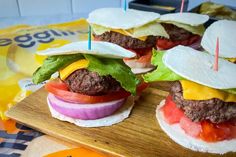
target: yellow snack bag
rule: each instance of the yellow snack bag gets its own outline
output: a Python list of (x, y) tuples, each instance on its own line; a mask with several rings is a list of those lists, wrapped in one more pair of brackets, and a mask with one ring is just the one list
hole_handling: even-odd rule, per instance
[(88, 24), (84, 18), (79, 20), (65, 23), (48, 25), (46, 26), (38, 26), (20, 25), (11, 27), (4, 29), (0, 29), (0, 119), (7, 119), (4, 114), (9, 108), (39, 88), (43, 86), (43, 84), (38, 85), (34, 85), (31, 81), (31, 77), (34, 71), (42, 64), (45, 57), (39, 56), (34, 53), (38, 50), (42, 50), (53, 47), (58, 47), (67, 44), (71, 42), (82, 40), (87, 40), (87, 31)]

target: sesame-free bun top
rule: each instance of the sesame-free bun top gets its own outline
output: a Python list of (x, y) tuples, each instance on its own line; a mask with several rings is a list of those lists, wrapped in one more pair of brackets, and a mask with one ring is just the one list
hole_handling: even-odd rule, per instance
[(98, 55), (101, 56), (109, 58), (131, 58), (136, 56), (136, 54), (122, 47), (112, 43), (99, 41), (91, 41), (91, 50), (88, 50), (88, 41), (81, 41), (77, 42), (73, 42), (57, 48), (51, 48), (41, 51), (36, 52), (36, 54), (44, 56), (64, 55), (81, 53), (86, 54)]
[(207, 28), (204, 34), (202, 39), (201, 44), (204, 49), (211, 54), (215, 54), (216, 45), (217, 37), (219, 38), (219, 56), (225, 58), (236, 58), (236, 31), (236, 21), (222, 20), (215, 22)]
[(114, 29), (124, 29), (124, 30), (138, 27), (142, 26), (151, 22), (154, 21), (160, 17), (160, 14), (152, 12), (141, 11), (132, 9), (128, 9), (125, 11), (121, 8), (102, 8), (92, 11), (89, 15), (89, 16), (87, 20), (90, 24), (94, 24)]
[(220, 58), (219, 57), (218, 67), (219, 67), (218, 71), (213, 70), (214, 65), (215, 57), (207, 53), (195, 50), (189, 47), (182, 46), (178, 46), (169, 50), (164, 54), (163, 61), (166, 66), (174, 72), (184, 78), (197, 83), (210, 87), (217, 89), (227, 89), (236, 88), (236, 80), (235, 82), (236, 74), (236, 64), (230, 62), (224, 59)]
[(161, 21), (165, 21), (163, 22), (167, 21), (170, 22), (168, 21), (176, 22), (189, 25), (194, 26), (198, 26), (203, 24), (209, 20), (209, 16), (207, 15), (201, 15), (201, 14), (182, 12), (184, 13), (172, 13), (161, 15), (160, 20)]

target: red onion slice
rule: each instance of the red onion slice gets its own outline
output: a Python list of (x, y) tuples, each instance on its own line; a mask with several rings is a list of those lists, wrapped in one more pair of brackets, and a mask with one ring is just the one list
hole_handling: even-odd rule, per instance
[(90, 120), (99, 119), (108, 116), (112, 114), (117, 110), (124, 104), (126, 100), (125, 98), (114, 101), (106, 102), (102, 103), (90, 104), (83, 104), (66, 102), (55, 97), (53, 94), (49, 93), (48, 98), (48, 102), (51, 107), (58, 112), (66, 116), (73, 118), (85, 120)]

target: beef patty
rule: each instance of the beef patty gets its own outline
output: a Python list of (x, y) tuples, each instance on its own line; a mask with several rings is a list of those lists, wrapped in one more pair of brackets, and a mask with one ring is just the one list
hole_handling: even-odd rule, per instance
[(180, 28), (172, 24), (162, 23), (160, 24), (163, 26), (170, 37), (170, 40), (173, 41), (181, 41), (189, 39), (192, 36), (194, 35), (190, 32), (182, 28)]
[(219, 99), (215, 98), (208, 100), (203, 100), (199, 101), (193, 100), (186, 100), (183, 98), (183, 94), (182, 87), (180, 82), (176, 82), (171, 88), (170, 92), (174, 102), (176, 103), (177, 107), (178, 107), (184, 110), (185, 115), (192, 120), (192, 121), (197, 122), (204, 120), (209, 120), (213, 123), (219, 123), (224, 122), (233, 118), (236, 118), (236, 103), (232, 102), (225, 102)]
[(86, 69), (79, 69), (66, 78), (65, 82), (68, 86), (71, 91), (78, 93), (94, 96), (97, 95), (104, 95), (109, 93), (118, 91), (122, 89), (119, 82), (118, 82), (113, 78), (110, 76), (99, 76), (99, 74), (95, 72), (91, 72)]
[(112, 32), (106, 32), (100, 35), (99, 35), (94, 34), (94, 37), (100, 41), (104, 41), (113, 43), (121, 46), (122, 47), (129, 49), (138, 49), (151, 48), (155, 46), (156, 44), (156, 37), (154, 36), (148, 36), (146, 40), (144, 41), (140, 40), (136, 38), (130, 37), (132, 36), (127, 36), (116, 32)]

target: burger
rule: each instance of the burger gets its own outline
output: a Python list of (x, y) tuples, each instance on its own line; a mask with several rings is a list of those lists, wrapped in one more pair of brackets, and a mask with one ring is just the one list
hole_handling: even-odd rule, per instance
[(211, 54), (215, 55), (215, 47), (216, 39), (219, 38), (219, 47), (220, 51), (219, 56), (228, 60), (231, 62), (236, 63), (236, 43), (235, 45), (236, 37), (235, 31), (236, 27), (236, 21), (224, 20), (220, 20), (216, 22), (215, 22), (207, 28), (203, 36), (203, 38), (201, 44), (204, 49)]
[(157, 40), (157, 48), (160, 50), (166, 50), (174, 47), (178, 45), (190, 46), (191, 47), (195, 49), (199, 49), (200, 47), (201, 38), (205, 30), (205, 28), (203, 24), (209, 20), (209, 16), (193, 13), (172, 13), (168, 14), (162, 15), (158, 21), (161, 25), (163, 27), (162, 30), (164, 31), (163, 34), (167, 34), (167, 36), (159, 36)]
[(236, 65), (223, 59), (219, 58), (219, 68), (217, 72), (213, 68), (215, 57), (207, 53), (195, 50), (189, 47), (182, 46), (178, 46), (164, 52), (154, 52), (152, 62), (155, 62), (157, 66), (156, 70), (143, 76), (146, 82), (163, 81), (174, 81), (170, 91), (169, 96), (158, 105), (156, 111), (156, 117), (160, 126), (169, 137), (177, 143), (185, 147), (195, 151), (214, 153), (223, 154), (229, 152), (236, 152), (236, 80)]
[(134, 73), (143, 73), (149, 71), (153, 69), (153, 67), (150, 63), (152, 53), (152, 49), (156, 47), (156, 40), (158, 36), (167, 36), (162, 26), (155, 21), (161, 16), (159, 14), (151, 12), (140, 11), (131, 9), (129, 9), (126, 11), (120, 8), (103, 8), (95, 10), (89, 14), (89, 16), (87, 20), (90, 24), (93, 32), (94, 40), (110, 42), (121, 46), (126, 49), (127, 49), (136, 53), (136, 57), (130, 59), (128, 58), (124, 59), (124, 62), (129, 65)]
[(140, 80), (133, 74), (128, 66), (123, 63), (122, 58), (125, 57), (134, 57), (135, 54), (115, 44), (104, 42), (92, 42), (92, 50), (87, 50), (87, 42), (74, 42), (58, 48), (53, 48), (37, 52), (38, 55), (44, 55), (48, 56), (41, 67), (36, 70), (33, 75), (33, 82), (37, 84), (50, 79), (55, 73), (59, 73), (58, 78), (48, 81), (45, 86), (46, 89), (49, 93), (47, 97), (47, 102), (50, 110), (53, 117), (63, 121), (67, 121), (83, 127), (94, 127), (109, 126), (122, 121), (128, 117), (134, 105), (134, 96), (141, 92), (146, 86), (146, 84), (140, 84)]

